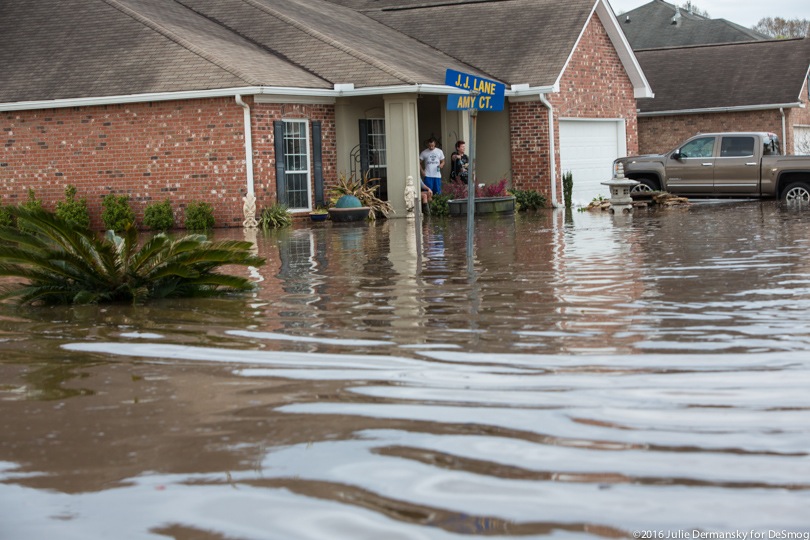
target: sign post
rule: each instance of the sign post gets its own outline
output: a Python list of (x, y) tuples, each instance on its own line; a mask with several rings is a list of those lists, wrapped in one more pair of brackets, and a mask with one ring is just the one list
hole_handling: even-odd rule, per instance
[(467, 242), (468, 270), (472, 272), (473, 255), (474, 217), (476, 181), (476, 147), (475, 142), (477, 115), (478, 111), (503, 111), (505, 96), (505, 84), (456, 71), (447, 68), (445, 79), (445, 84), (469, 92), (465, 94), (453, 94), (448, 96), (447, 110), (467, 111), (470, 127), (469, 155), (470, 163), (468, 178), (467, 225)]

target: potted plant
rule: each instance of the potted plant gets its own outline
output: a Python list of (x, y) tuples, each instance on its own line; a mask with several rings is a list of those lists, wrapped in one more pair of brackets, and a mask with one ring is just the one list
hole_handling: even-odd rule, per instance
[[(504, 178), (493, 184), (479, 184), (475, 190), (475, 214), (512, 214), (515, 210), (515, 197), (509, 194), (506, 188), (506, 179)], [(447, 192), (452, 198), (448, 202), (450, 216), (467, 215), (468, 192), (467, 186), (458, 180), (449, 183)]]
[(328, 208), (323, 206), (319, 206), (314, 210), (309, 213), (310, 219), (315, 222), (324, 221), (328, 218)]
[[(341, 213), (335, 211), (338, 206), (346, 208), (349, 203), (345, 201), (342, 205), (337, 205), (341, 198), (347, 195), (354, 197), (360, 202), (360, 208), (368, 208), (367, 219), (374, 220), (379, 215), (385, 217), (394, 212), (390, 202), (382, 200), (376, 195), (379, 185), (376, 178), (369, 178), (368, 170), (361, 179), (341, 173), (336, 184), (331, 190), (331, 197), (334, 207), (329, 209), (329, 215), (335, 221), (334, 215)], [(351, 208), (358, 208), (352, 203)], [(360, 213), (359, 209), (353, 211)]]

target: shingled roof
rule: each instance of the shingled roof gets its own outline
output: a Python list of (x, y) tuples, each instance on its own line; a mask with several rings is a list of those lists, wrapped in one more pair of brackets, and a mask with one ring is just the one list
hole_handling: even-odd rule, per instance
[(475, 65), (493, 78), (515, 84), (527, 83), (533, 86), (552, 86), (557, 82), (574, 47), (594, 8), (595, 0), (570, 0), (563, 2), (556, 0), (449, 1), (431, 3), (396, 0), (332, 0), (350, 5), (369, 17), (440, 50), (449, 51), (461, 61)]
[(762, 40), (768, 39), (766, 36), (725, 19), (713, 19), (692, 13), (662, 0), (655, 0), (618, 16), (621, 26), (633, 50), (654, 48)]
[[(442, 91), (447, 68), (537, 90), (555, 87), (592, 14), (599, 14), (639, 94), (649, 94), (649, 87), (604, 0), (449, 0), (431, 4), (394, 0), (16, 0), (0, 2), (0, 103), (11, 109), (31, 106), (56, 106), (54, 100), (151, 96), (158, 94), (243, 91), (247, 93), (275, 92), (335, 95), (335, 86), (374, 91)], [(451, 24), (463, 11), (463, 24)], [(477, 20), (474, 35), (466, 29)]]
[(636, 56), (655, 93), (655, 99), (638, 99), (639, 116), (686, 111), (765, 108), (791, 105), (798, 106), (802, 89), (810, 67), (810, 38), (763, 41), (636, 51)]
[(351, 82), (357, 86), (443, 84), (446, 67), (481, 75), (480, 71), (350, 9), (320, 0), (61, 0), (55, 3), (38, 0), (17, 0), (0, 3), (0, 102), (28, 101), (263, 86), (331, 90), (335, 84)]

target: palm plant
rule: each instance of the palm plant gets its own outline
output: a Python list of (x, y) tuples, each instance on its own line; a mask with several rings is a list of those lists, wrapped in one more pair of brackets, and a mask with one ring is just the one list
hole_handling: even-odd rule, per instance
[(224, 265), (261, 266), (265, 260), (250, 253), (252, 243), (243, 241), (208, 241), (204, 235), (195, 234), (174, 240), (164, 234), (157, 234), (140, 246), (137, 240), (138, 234), (134, 226), (127, 227), (122, 237), (109, 230), (103, 237), (64, 221), (45, 210), (14, 207), (7, 210), (27, 226), (24, 232), (10, 227), (0, 227), (0, 276), (23, 278), (23, 283), (6, 283), (0, 286), (0, 299), (15, 297), (20, 304), (78, 304), (126, 301), (140, 303), (150, 299), (217, 295), (254, 289), (255, 284), (247, 278), (218, 273), (217, 269)]

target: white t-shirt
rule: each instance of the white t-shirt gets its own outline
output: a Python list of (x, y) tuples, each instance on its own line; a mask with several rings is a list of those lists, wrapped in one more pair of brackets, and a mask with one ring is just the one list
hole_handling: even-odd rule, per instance
[(437, 147), (432, 150), (426, 149), (421, 152), (419, 157), (420, 161), (425, 162), (425, 177), (430, 178), (441, 178), (440, 164), (445, 158), (443, 151)]

